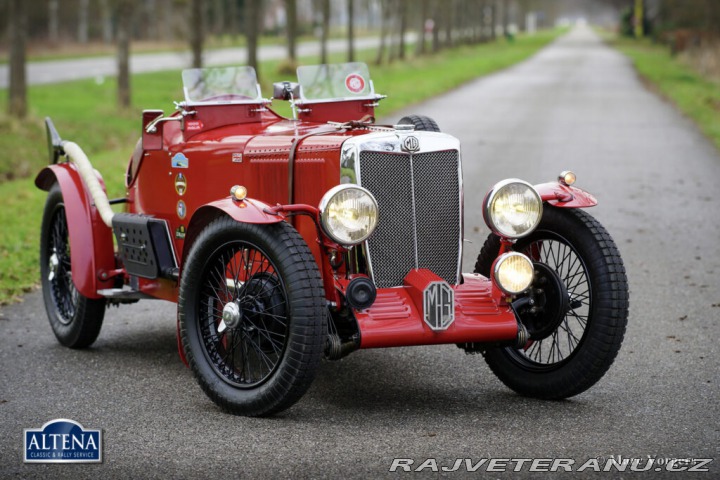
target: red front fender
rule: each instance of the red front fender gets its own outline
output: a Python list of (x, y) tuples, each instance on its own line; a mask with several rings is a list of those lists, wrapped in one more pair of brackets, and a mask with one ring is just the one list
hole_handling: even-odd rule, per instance
[(241, 202), (234, 201), (230, 197), (208, 203), (197, 209), (190, 220), (183, 248), (183, 264), (196, 238), (203, 228), (216, 218), (222, 215), (227, 215), (239, 222), (255, 224), (267, 224), (276, 223), (284, 220), (283, 216), (266, 213), (265, 210), (270, 208), (268, 205), (258, 200), (247, 198)]
[[(102, 280), (100, 274), (115, 269), (114, 249), (111, 229), (105, 225), (98, 211), (92, 202), (84, 184), (74, 166), (68, 163), (46, 166), (35, 179), (36, 187), (49, 192), (54, 183), (58, 183), (62, 193), (68, 225), (71, 254), (72, 279), (78, 291), (86, 297), (96, 299), (102, 297), (97, 294), (97, 290), (112, 287), (112, 279)], [(98, 174), (98, 178), (104, 190), (103, 178)]]
[(533, 185), (540, 195), (543, 201), (555, 207), (568, 208), (585, 208), (595, 206), (598, 202), (592, 194), (578, 188), (564, 185), (558, 182), (550, 182), (542, 184)]

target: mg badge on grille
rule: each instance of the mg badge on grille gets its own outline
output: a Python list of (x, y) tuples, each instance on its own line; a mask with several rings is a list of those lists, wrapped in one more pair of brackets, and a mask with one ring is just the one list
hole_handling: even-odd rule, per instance
[(402, 142), (402, 146), (403, 150), (410, 152), (414, 152), (418, 151), (420, 146), (418, 138), (414, 136), (410, 135), (405, 137)]
[(454, 320), (454, 290), (445, 282), (431, 282), (425, 289), (423, 293), (424, 307), (424, 320), (432, 330), (446, 330)]

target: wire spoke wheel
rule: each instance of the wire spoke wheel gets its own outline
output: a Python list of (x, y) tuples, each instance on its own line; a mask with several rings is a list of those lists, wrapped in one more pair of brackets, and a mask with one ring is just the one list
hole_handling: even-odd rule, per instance
[(199, 384), (210, 399), (227, 412), (250, 416), (264, 416), (282, 411), (297, 402), (309, 387), (320, 364), (327, 332), (327, 308), (321, 277), (310, 249), (295, 229), (285, 221), (271, 224), (247, 224), (222, 216), (208, 224), (196, 238), (184, 263), (180, 286), (179, 304), (180, 336), (185, 356)]
[(58, 313), (58, 320), (65, 325), (69, 324), (73, 318), (77, 307), (78, 293), (72, 280), (69, 238), (65, 209), (63, 204), (59, 204), (53, 215), (51, 222), (48, 258), (48, 279), (52, 298)]
[(539, 314), (524, 313), (520, 314), (521, 320), (528, 328), (532, 338), (524, 348), (507, 350), (512, 357), (530, 367), (541, 369), (555, 368), (570, 358), (584, 339), (592, 306), (591, 287), (586, 266), (574, 248), (561, 236), (548, 232), (537, 232), (545, 239), (533, 241), (529, 244), (516, 249), (548, 268), (562, 284), (562, 288), (554, 289), (552, 282), (542, 269), (538, 271), (543, 306)]
[(62, 193), (57, 183), (50, 189), (45, 207), (41, 229), (40, 254), (40, 268), (44, 302), (49, 321), (54, 333), (61, 344), (73, 348), (87, 347), (95, 341), (101, 329), (105, 311), (105, 298), (94, 299), (88, 298), (78, 291), (73, 280), (70, 241), (70, 233), (68, 225), (68, 206), (64, 203)]
[[(534, 300), (533, 304), (517, 312), (518, 319), (528, 331), (529, 341), (522, 347), (488, 348), (484, 353), (485, 360), (497, 377), (510, 388), (523, 395), (551, 399), (566, 398), (581, 393), (599, 381), (613, 362), (621, 346), (627, 323), (629, 299), (627, 280), (622, 259), (611, 237), (599, 222), (582, 210), (563, 209), (546, 206), (540, 224), (534, 232), (516, 242), (512, 249), (522, 252), (533, 260), (536, 274), (532, 286), (527, 294)], [(500, 249), (500, 240), (496, 235), (490, 235), (481, 250), (475, 268), (476, 272), (489, 276), (490, 268)]]
[[(200, 330), (206, 355), (218, 374), (227, 382), (239, 388), (249, 388), (261, 384), (276, 370), (285, 349), (288, 335), (287, 294), (285, 287), (274, 265), (263, 251), (256, 246), (242, 241), (233, 241), (221, 246), (208, 261), (205, 278), (201, 282), (204, 286), (200, 294)], [(236, 305), (237, 317), (226, 322), (223, 318), (229, 304)]]

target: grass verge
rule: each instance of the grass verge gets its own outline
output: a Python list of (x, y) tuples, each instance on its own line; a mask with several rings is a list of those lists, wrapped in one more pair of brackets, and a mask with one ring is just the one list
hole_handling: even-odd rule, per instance
[[(172, 108), (172, 101), (182, 99), (179, 70), (164, 72), (134, 75), (132, 79), (133, 107), (128, 112), (115, 109), (115, 79), (96, 80), (92, 79), (54, 85), (34, 86), (29, 89), (30, 119), (23, 123), (0, 116), (0, 149), (6, 153), (0, 160), (0, 177), (25, 177), (0, 182), (0, 197), (4, 200), (0, 213), (0, 304), (14, 302), (39, 283), (38, 257), (40, 225), (45, 194), (33, 185), (33, 176), (47, 161), (43, 117), (51, 116), (61, 135), (83, 147), (97, 169), (103, 173), (110, 197), (124, 195), (123, 176), (128, 159), (139, 134), (141, 108)], [(563, 31), (549, 31), (530, 36), (518, 36), (513, 43), (503, 42), (470, 46), (461, 46), (436, 55), (419, 57), (383, 66), (371, 66), (373, 81), (378, 92), (389, 95), (378, 110), (378, 115), (384, 115), (454, 88), (474, 78), (508, 67), (529, 57), (558, 36)], [(263, 92), (271, 92), (271, 81), (283, 80), (276, 72), (280, 62), (265, 62), (260, 67)], [(375, 52), (369, 51), (359, 53), (359, 60), (371, 63)], [(0, 110), (6, 111), (6, 92), (0, 90)], [(317, 63), (317, 58), (302, 58), (303, 64)], [(285, 115), (288, 110), (286, 105), (278, 105), (278, 112)], [(331, 61), (343, 62), (343, 55), (336, 55)]]
[(651, 43), (647, 40), (640, 41), (627, 38), (605, 37), (607, 42), (631, 59), (637, 71), (645, 83), (653, 90), (672, 103), (683, 113), (694, 121), (705, 135), (720, 149), (720, 82), (714, 81), (705, 77), (683, 61), (671, 55), (667, 47)]

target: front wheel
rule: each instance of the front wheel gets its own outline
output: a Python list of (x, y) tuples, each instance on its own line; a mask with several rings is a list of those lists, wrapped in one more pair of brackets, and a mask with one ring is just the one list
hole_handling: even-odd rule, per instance
[[(489, 367), (504, 384), (522, 395), (548, 399), (562, 399), (581, 393), (599, 381), (613, 363), (622, 342), (627, 322), (629, 298), (626, 274), (618, 249), (610, 236), (600, 223), (584, 211), (545, 207), (540, 225), (527, 237), (518, 240), (512, 249), (528, 255), (535, 264), (535, 280), (527, 295), (532, 297), (533, 304), (518, 311), (519, 318), (528, 331), (529, 340), (523, 348), (512, 347), (488, 349), (484, 355)], [(475, 271), (488, 277), (492, 263), (498, 254), (500, 244), (498, 236), (491, 234), (486, 241), (477, 260)]]
[(71, 257), (67, 216), (60, 185), (56, 184), (50, 189), (46, 202), (41, 226), (40, 261), (41, 282), (45, 307), (50, 324), (57, 339), (62, 345), (73, 348), (82, 348), (91, 345), (97, 338), (102, 326), (105, 310), (105, 299), (90, 299), (81, 294), (76, 288), (72, 278)]
[(230, 413), (252, 416), (270, 415), (290, 407), (305, 393), (314, 378), (322, 356), (327, 331), (325, 298), (319, 271), (308, 246), (294, 228), (285, 222), (268, 225), (241, 224), (228, 217), (221, 217), (208, 225), (194, 243), (185, 264), (180, 287), (179, 308), (181, 340), (187, 360), (200, 386), (215, 403)]

